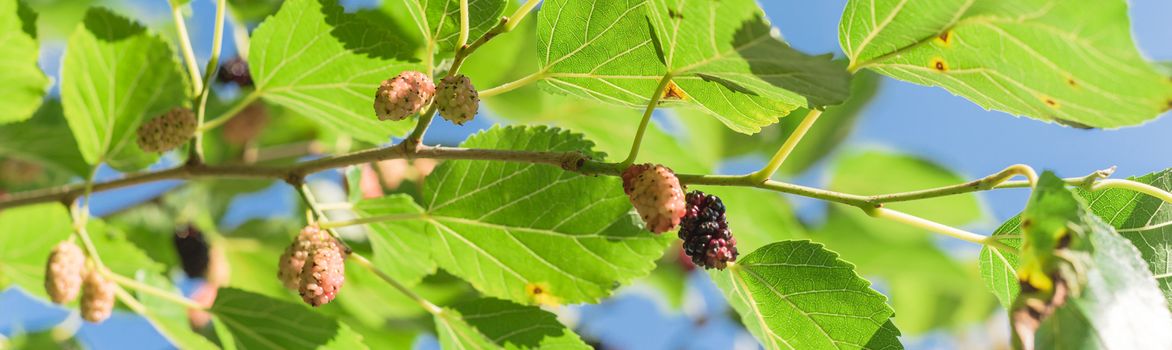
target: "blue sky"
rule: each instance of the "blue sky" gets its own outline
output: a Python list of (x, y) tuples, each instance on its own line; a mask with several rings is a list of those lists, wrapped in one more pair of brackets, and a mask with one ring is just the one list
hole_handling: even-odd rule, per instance
[[(878, 95), (864, 110), (861, 122), (843, 148), (880, 147), (918, 155), (945, 165), (971, 178), (995, 172), (1010, 164), (1025, 163), (1040, 169), (1052, 169), (1065, 176), (1080, 176), (1110, 166), (1119, 166), (1117, 176), (1141, 175), (1172, 166), (1172, 139), (1172, 118), (1159, 119), (1143, 126), (1114, 130), (1077, 130), (989, 111), (943, 90), (885, 79)], [(602, 338), (623, 348), (674, 349), (683, 344), (663, 340), (688, 336), (697, 340), (687, 348), (729, 348), (735, 343), (743, 343), (746, 333), (723, 315), (727, 308), (701, 274), (693, 282), (693, 301), (704, 305), (699, 313), (717, 316), (700, 325), (691, 316), (665, 309), (658, 300), (637, 289), (603, 304), (578, 308), (583, 333)], [(773, 23), (793, 46), (808, 53), (839, 53), (837, 34), (838, 19), (846, 0), (760, 0)], [(1166, 18), (1172, 11), (1172, 0), (1131, 0), (1132, 28), (1142, 52), (1153, 60), (1172, 61), (1172, 25)], [(124, 314), (99, 327), (85, 325), (79, 335), (95, 349), (131, 346), (152, 348), (167, 346), (137, 318)], [(67, 316), (66, 311), (29, 300), (16, 291), (0, 292), (0, 333), (10, 334), (16, 329), (39, 329), (58, 323)], [(1021, 189), (981, 194), (994, 214), (990, 226), (1022, 209), (1027, 193)], [(211, 0), (193, 0), (192, 39), (198, 43), (210, 42), (210, 23), (214, 8)], [(96, 197), (95, 206), (109, 210), (175, 184), (166, 184)], [(168, 21), (166, 1), (134, 1), (136, 14), (149, 23)], [(431, 132), (429, 142), (459, 140), (473, 128), (457, 129), (441, 122)], [(259, 203), (276, 198), (284, 204), (297, 198), (277, 186), (250, 197)], [(62, 46), (50, 43), (43, 54), (42, 66), (51, 73), (56, 73)], [(270, 210), (242, 211), (233, 215), (231, 222), (239, 222), (253, 215), (281, 215)], [(807, 185), (824, 185), (819, 167), (810, 174), (796, 180)], [(725, 168), (730, 172), (750, 169), (762, 160), (746, 160)], [(916, 343), (921, 347), (943, 346), (948, 340), (937, 339)], [(197, 56), (205, 60), (209, 50), (206, 44), (196, 46)], [(795, 199), (805, 209), (817, 207), (821, 203)], [(233, 53), (231, 36), (226, 37), (226, 55)], [(255, 207), (242, 200), (236, 208)], [(364, 0), (345, 2), (349, 4), (370, 3)], [(422, 342), (421, 347), (435, 346), (433, 342)]]

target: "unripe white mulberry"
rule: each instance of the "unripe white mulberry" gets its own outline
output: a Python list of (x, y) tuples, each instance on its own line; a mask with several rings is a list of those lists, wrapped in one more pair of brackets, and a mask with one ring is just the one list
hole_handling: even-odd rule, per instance
[(315, 307), (328, 303), (333, 300), (344, 283), (345, 277), (345, 267), (341, 249), (335, 245), (326, 243), (317, 243), (302, 269), (299, 291), (303, 301)]
[(671, 169), (658, 164), (640, 164), (631, 166), (622, 173), (623, 187), (631, 202), (645, 223), (648, 230), (655, 233), (661, 233), (674, 229), (680, 222), (685, 213), (685, 197), (678, 179)]
[(445, 119), (457, 125), (461, 125), (474, 118), (478, 110), (479, 100), (478, 93), (467, 77), (463, 75), (447, 76), (442, 79), (439, 85), (436, 97), (436, 104), (441, 116)]
[(86, 320), (92, 323), (99, 323), (110, 317), (115, 303), (115, 296), (116, 286), (114, 282), (107, 279), (103, 272), (97, 268), (92, 268), (85, 272), (85, 277), (83, 283), (82, 298), (80, 304), (80, 309), (82, 317)]
[(46, 292), (54, 303), (63, 304), (75, 299), (80, 292), (82, 284), (82, 275), (85, 265), (85, 257), (80, 247), (72, 242), (64, 241), (55, 246), (50, 255), (46, 265), (45, 278), (45, 286)]
[(315, 245), (321, 243), (334, 244), (333, 239), (328, 233), (320, 229), (315, 225), (311, 225), (303, 228), (293, 242), (289, 245), (281, 256), (279, 262), (278, 276), (286, 288), (297, 291), (301, 282), (301, 274), (304, 266)]
[(177, 107), (153, 119), (142, 124), (137, 131), (138, 138), (137, 143), (145, 152), (166, 152), (179, 146), (192, 137), (197, 127), (196, 117), (190, 109)]
[(420, 111), (424, 107), (431, 102), (437, 90), (431, 78), (422, 72), (414, 71), (405, 71), (396, 76), (382, 82), (376, 93), (374, 107), (376, 114), (380, 120), (402, 120)]

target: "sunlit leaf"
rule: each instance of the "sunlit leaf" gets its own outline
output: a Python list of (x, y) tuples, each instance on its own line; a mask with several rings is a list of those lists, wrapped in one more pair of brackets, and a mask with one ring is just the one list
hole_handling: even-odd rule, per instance
[(1140, 124), (1172, 108), (1172, 83), (1143, 58), (1134, 45), (1130, 32), (1127, 3), (1122, 0), (1089, 1), (1015, 0), (970, 1), (952, 0), (863, 1), (852, 0), (847, 3), (840, 27), (840, 44), (854, 68), (869, 68), (886, 75), (917, 84), (942, 87), (985, 108), (1081, 128), (1088, 127), (1112, 128)]

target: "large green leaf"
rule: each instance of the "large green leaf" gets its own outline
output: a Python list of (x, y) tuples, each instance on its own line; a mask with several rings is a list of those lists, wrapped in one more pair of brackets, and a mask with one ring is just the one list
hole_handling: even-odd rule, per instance
[(0, 124), (24, 120), (33, 115), (40, 105), (43, 97), (50, 84), (49, 80), (37, 65), (38, 49), (35, 32), (35, 15), (30, 18), (17, 10), (29, 10), (16, 0), (0, 0), (0, 32), (5, 33), (0, 39), (0, 66), (4, 67), (0, 72), (0, 80), (6, 83), (0, 85), (0, 96), (5, 96), (0, 102)]
[(739, 314), (749, 331), (768, 349), (838, 349), (842, 347), (877, 349), (903, 348), (897, 338), (898, 332), (889, 322), (894, 313), (886, 303), (886, 297), (870, 288), (870, 283), (856, 274), (853, 265), (839, 259), (836, 254), (808, 241), (785, 241), (768, 245), (744, 256), (724, 272), (714, 271), (709, 273)]
[(375, 92), (381, 82), (398, 74), (403, 70), (422, 69), (418, 64), (409, 63), (411, 53), (402, 40), (363, 19), (344, 13), (341, 6), (330, 0), (290, 0), (285, 2), (277, 13), (263, 22), (253, 33), (250, 49), (250, 68), (258, 92), (267, 101), (296, 110), (332, 129), (360, 140), (375, 143), (384, 143), (392, 136), (402, 136), (413, 126), (407, 122), (382, 122), (377, 119), (371, 106)]
[[(1168, 224), (1172, 219), (1168, 204), (1160, 199), (1124, 189), (1110, 189), (1092, 192), (1079, 189), (1075, 192), (1088, 202), (1090, 211), (1114, 227), (1121, 236), (1129, 240), (1139, 251), (1169, 303), (1172, 303), (1172, 282), (1169, 255), (1172, 255), (1172, 234)], [(1019, 265), (1018, 256), (992, 248), (982, 250), (981, 266), (987, 284), (1006, 306), (1016, 296), (1019, 290), (1014, 272)], [(1131, 179), (1166, 190), (1172, 190), (1172, 171), (1164, 170)], [(1011, 236), (1020, 232), (1020, 217), (1014, 217), (997, 230), (995, 234)], [(1013, 246), (1020, 245), (1020, 239), (1007, 237), (1003, 241)]]
[[(1065, 187), (1065, 183), (1051, 172), (1045, 172), (1041, 177), (1022, 216), (1021, 266), (1017, 272), (1021, 284), (1032, 287), (1017, 296), (1010, 310), (1016, 338), (1034, 342), (1034, 346), (1044, 349), (1097, 348), (1130, 349), (1155, 349), (1172, 348), (1172, 334), (1165, 331), (1172, 328), (1172, 317), (1165, 300), (1136, 248), (1101, 219), (1088, 211), (1083, 201)], [(1048, 307), (1057, 309), (1051, 313), (1044, 310)]]
[(83, 25), (79, 26), (70, 37), (63, 60), (61, 76), (61, 95), (65, 116), (85, 160), (92, 165), (104, 162), (119, 170), (138, 170), (154, 162), (158, 155), (146, 153), (137, 146), (135, 131), (140, 124), (172, 108), (187, 103), (188, 83), (167, 41), (138, 24), (102, 8), (93, 8), (86, 15)]
[[(936, 163), (910, 155), (874, 150), (868, 150), (849, 153), (840, 157), (836, 162), (829, 187), (836, 191), (866, 195), (870, 195), (910, 191), (956, 184), (966, 181), (954, 172)], [(983, 218), (984, 214), (981, 205), (974, 194), (968, 193), (958, 195), (914, 201), (884, 204), (888, 208), (898, 210), (950, 225), (964, 225)]]
[(645, 106), (663, 76), (670, 74), (672, 78), (663, 103), (698, 107), (740, 133), (754, 133), (798, 107), (810, 106), (819, 108), (841, 102), (846, 98), (849, 76), (843, 68), (824, 57), (807, 56), (789, 47), (777, 37), (758, 6), (752, 0), (710, 1), (686, 6), (684, 1), (660, 1), (628, 0), (621, 2), (560, 0), (544, 3), (538, 19), (538, 56), (545, 85), (553, 90), (632, 107)]
[[(425, 234), (425, 223), (418, 220), (401, 221), (393, 220), (367, 225), (371, 231), (368, 235), (374, 253), (373, 262), (381, 270), (406, 285), (413, 285), (419, 282), (422, 278), (435, 272), (437, 264), (430, 258), (429, 251), (431, 246), (430, 237)], [(422, 216), (423, 211), (409, 195), (399, 194), (390, 196), (362, 201), (355, 206), (355, 214), (362, 216), (397, 215), (409, 216), (414, 215)]]
[[(617, 285), (648, 274), (672, 237), (653, 234), (642, 229), (617, 178), (585, 176), (548, 165), (514, 162), (464, 161), (446, 161), (426, 180), (422, 202), (426, 213), (418, 219), (427, 222), (427, 233), (431, 238), (431, 257), (444, 269), (468, 281), (484, 294), (523, 303), (571, 303), (596, 301), (610, 294)], [(540, 127), (498, 127), (472, 136), (463, 143), (463, 147), (539, 151), (577, 151), (596, 156), (589, 141), (563, 130)]]
[(345, 325), (303, 306), (270, 298), (262, 295), (233, 288), (221, 288), (211, 311), (219, 323), (225, 326), (232, 335), (237, 349), (365, 349), (360, 336)]
[(45, 264), (53, 247), (72, 233), (71, 223), (69, 213), (60, 203), (45, 203), (0, 211), (0, 227), (4, 228), (0, 236), (0, 289), (5, 289), (13, 285), (22, 287), (27, 293), (47, 299), (44, 289), (44, 280)]
[(0, 155), (31, 161), (50, 166), (77, 176), (83, 177), (88, 175), (91, 169), (80, 153), (73, 135), (68, 130), (68, 126), (64, 117), (61, 104), (55, 100), (50, 100), (42, 105), (35, 115), (28, 120), (18, 123), (10, 124), (0, 127)]
[(438, 336), (441, 346), (445, 349), (486, 348), (521, 349), (591, 349), (577, 335), (558, 322), (554, 314), (533, 306), (523, 306), (499, 299), (483, 298), (465, 302), (444, 310), (443, 314), (436, 317)]
[[(1077, 191), (1090, 205), (1090, 210), (1113, 226), (1120, 235), (1129, 240), (1139, 251), (1146, 262), (1170, 305), (1172, 305), (1172, 243), (1172, 206), (1160, 199), (1128, 190), (1118, 189), (1110, 189), (1095, 192)], [(1132, 180), (1151, 185), (1167, 191), (1172, 190), (1172, 170), (1161, 171), (1139, 177)]]
[(1082, 1), (1027, 0), (947, 1), (927, 0), (876, 1), (853, 0), (847, 3), (840, 27), (840, 42), (853, 67), (873, 69), (883, 74), (921, 85), (940, 86), (985, 108), (1073, 126), (1114, 128), (1142, 123), (1172, 108), (1172, 83), (1145, 60), (1134, 46), (1129, 27), (1127, 5), (1124, 0)]

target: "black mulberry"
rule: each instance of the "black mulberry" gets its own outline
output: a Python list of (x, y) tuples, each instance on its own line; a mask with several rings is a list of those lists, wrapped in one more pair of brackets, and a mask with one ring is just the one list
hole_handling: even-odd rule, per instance
[(180, 259), (181, 265), (187, 276), (195, 278), (205, 277), (209, 264), (209, 246), (201, 231), (189, 224), (177, 229), (173, 237), (173, 242)]
[(681, 222), (678, 237), (684, 241), (682, 250), (691, 258), (692, 262), (707, 269), (724, 269), (730, 261), (735, 261), (738, 254), (736, 247), (736, 241), (729, 230), (725, 213), (725, 206), (718, 197), (698, 191), (692, 191), (685, 196), (685, 214)]
[(252, 87), (253, 83), (248, 64), (241, 56), (236, 56), (225, 61), (220, 67), (216, 79), (222, 83), (227, 83), (232, 82), (241, 87)]

